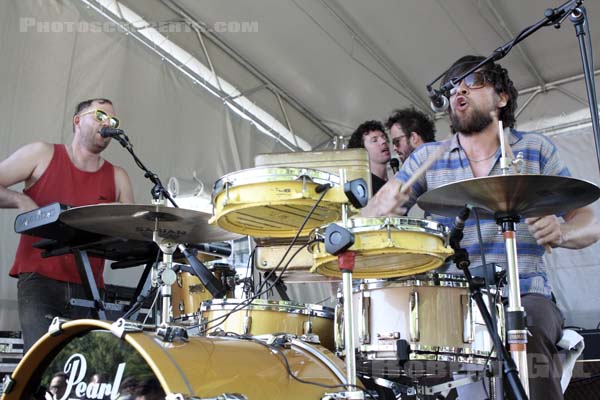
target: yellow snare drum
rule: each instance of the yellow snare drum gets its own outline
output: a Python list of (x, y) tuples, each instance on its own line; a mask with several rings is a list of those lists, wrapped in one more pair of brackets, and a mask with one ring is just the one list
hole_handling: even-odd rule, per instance
[[(244, 300), (216, 299), (209, 301), (203, 302), (200, 308), (201, 320), (200, 331), (210, 333), (216, 329), (224, 331), (253, 336), (267, 334), (286, 333), (299, 336), (304, 335), (306, 339), (310, 341), (318, 339), (319, 343), (329, 349), (334, 349), (333, 324), (334, 309), (327, 307), (310, 304), (299, 304), (287, 301), (276, 301), (255, 299), (247, 306), (242, 309), (240, 305)], [(240, 310), (229, 315), (227, 319), (214, 320), (232, 311), (237, 306)]]
[[(346, 228), (355, 234), (355, 242), (349, 250), (356, 252), (355, 266), (353, 277), (358, 279), (387, 278), (412, 275), (428, 271), (441, 266), (446, 258), (453, 254), (453, 250), (447, 245), (448, 230), (444, 225), (431, 221), (404, 217), (400, 218), (385, 217), (387, 218), (355, 218), (349, 219)], [(324, 243), (320, 241), (312, 247), (314, 258), (312, 271), (327, 276), (341, 276), (337, 257), (326, 252)], [(322, 236), (328, 226), (323, 226), (312, 233), (317, 237)]]
[[(136, 330), (132, 326), (129, 332), (106, 322), (94, 320), (79, 320), (63, 323), (56, 335), (44, 335), (25, 356), (4, 385), (3, 400), (24, 400), (54, 397), (47, 392), (52, 376), (63, 371), (67, 376), (62, 395), (54, 398), (70, 399), (80, 398), (107, 399), (125, 398), (128, 394), (125, 383), (138, 383), (135, 398), (158, 399), (225, 398), (243, 398), (232, 396), (236, 393), (248, 399), (289, 399), (293, 400), (322, 399), (325, 393), (338, 391), (339, 388), (323, 387), (298, 382), (289, 375), (284, 359), (289, 363), (290, 370), (300, 379), (328, 386), (345, 384), (344, 364), (326, 349), (294, 339), (282, 346), (268, 347), (265, 343), (228, 337), (217, 338), (199, 337), (167, 342), (153, 332)], [(102, 374), (107, 378), (101, 383), (92, 383), (91, 378), (94, 374)]]
[(339, 177), (331, 173), (307, 168), (262, 167), (239, 171), (226, 175), (215, 182), (212, 193), (214, 216), (209, 221), (230, 232), (259, 237), (293, 237), (321, 194), (315, 191), (319, 185), (328, 184), (333, 186), (327, 193), (303, 229), (302, 234), (307, 235), (313, 229), (325, 223), (331, 222), (340, 218), (340, 204), (348, 200), (339, 185)]

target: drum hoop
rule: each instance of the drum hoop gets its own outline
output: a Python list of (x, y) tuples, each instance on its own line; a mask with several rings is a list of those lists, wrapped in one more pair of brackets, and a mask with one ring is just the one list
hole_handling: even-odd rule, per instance
[(445, 274), (439, 274), (435, 276), (432, 274), (424, 274), (415, 276), (387, 279), (368, 279), (360, 281), (354, 285), (353, 291), (356, 293), (362, 290), (368, 290), (401, 287), (442, 287), (465, 288), (469, 287), (468, 283), (463, 275)]
[[(313, 304), (304, 304), (287, 301), (280, 301), (256, 299), (244, 307), (236, 311), (252, 310), (285, 312), (292, 314), (299, 314), (320, 317), (329, 319), (333, 319), (334, 315), (334, 308)], [(200, 312), (204, 311), (219, 310), (230, 310), (244, 301), (236, 299), (214, 299), (201, 302)]]
[(405, 231), (430, 233), (444, 238), (450, 230), (444, 225), (434, 221), (405, 217), (386, 217), (384, 218), (352, 218), (348, 220), (351, 229), (356, 233), (358, 232), (373, 231), (375, 226), (379, 230), (386, 229), (389, 225), (392, 231)]
[(284, 167), (257, 167), (234, 172), (226, 175), (217, 180), (213, 186), (212, 195), (213, 199), (225, 190), (226, 186), (234, 187), (240, 185), (245, 185), (270, 182), (295, 181), (303, 176), (307, 176), (314, 184), (328, 184), (339, 185), (339, 176), (325, 171), (308, 168)]
[[(410, 356), (410, 360), (421, 360), (466, 362), (474, 364), (483, 364), (487, 362), (486, 358), (491, 356), (493, 359), (497, 354), (493, 351), (491, 352), (459, 347), (454, 347), (432, 346), (416, 344), (411, 343), (410, 346), (411, 351)], [(396, 351), (396, 344), (392, 345), (360, 345), (360, 353), (367, 353), (367, 359), (374, 360), (390, 359), (390, 357), (378, 357), (377, 353), (387, 353)]]

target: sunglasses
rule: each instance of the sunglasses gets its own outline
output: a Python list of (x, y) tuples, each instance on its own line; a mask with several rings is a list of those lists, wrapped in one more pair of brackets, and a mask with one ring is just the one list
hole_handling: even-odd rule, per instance
[[(486, 83), (494, 83), (492, 71), (476, 71), (464, 77), (462, 81), (467, 87), (471, 89), (476, 89), (484, 87)], [(453, 87), (450, 91), (450, 95), (455, 95), (461, 83), (461, 81), (452, 81)]]
[(105, 111), (98, 109), (93, 109), (95, 110), (90, 110), (78, 115), (83, 116), (91, 113), (96, 121), (102, 123), (108, 120), (110, 128), (118, 128), (120, 124), (119, 119), (106, 113)]
[(410, 135), (402, 135), (397, 137), (393, 139), (392, 138), (392, 142), (393, 146), (394, 146), (398, 147), (402, 138), (407, 138), (407, 141), (409, 136)]

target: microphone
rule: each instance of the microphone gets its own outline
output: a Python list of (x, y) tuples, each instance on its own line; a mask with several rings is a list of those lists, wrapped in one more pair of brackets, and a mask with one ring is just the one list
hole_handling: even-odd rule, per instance
[(430, 105), (431, 109), (435, 112), (443, 112), (447, 110), (449, 106), (449, 102), (447, 97), (443, 95), (440, 91), (428, 87), (428, 95), (431, 101)]
[(456, 217), (454, 222), (452, 228), (449, 238), (450, 246), (455, 250), (460, 247), (460, 242), (463, 238), (463, 232), (466, 220), (469, 218), (470, 213), (470, 209), (466, 205), (459, 213)]
[(390, 166), (394, 174), (395, 174), (398, 172), (400, 163), (399, 164), (399, 160), (396, 158), (391, 158), (390, 161)]
[(120, 129), (110, 128), (106, 127), (102, 127), (100, 130), (100, 135), (105, 138), (110, 137), (116, 137), (124, 134), (124, 131)]

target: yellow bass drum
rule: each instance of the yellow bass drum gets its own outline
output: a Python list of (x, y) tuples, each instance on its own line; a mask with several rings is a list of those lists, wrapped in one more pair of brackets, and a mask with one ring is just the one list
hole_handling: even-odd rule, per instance
[[(66, 374), (66, 381), (55, 399), (116, 399), (129, 394), (151, 399), (229, 398), (234, 394), (239, 394), (250, 400), (283, 399), (298, 400), (321, 399), (324, 394), (344, 390), (339, 386), (345, 383), (343, 363), (325, 348), (293, 339), (283, 345), (269, 346), (255, 339), (248, 340), (234, 337), (191, 337), (186, 340), (165, 341), (159, 333), (138, 330), (139, 325), (124, 324), (122, 320), (112, 324), (96, 320), (77, 320), (54, 325), (55, 332), (44, 336), (32, 347), (10, 376), (5, 379), (2, 400), (21, 400), (53, 398), (48, 390), (53, 376), (61, 372)], [(302, 383), (292, 377), (290, 372), (302, 380), (314, 384)], [(98, 381), (92, 380), (92, 376), (103, 377)]]

